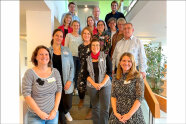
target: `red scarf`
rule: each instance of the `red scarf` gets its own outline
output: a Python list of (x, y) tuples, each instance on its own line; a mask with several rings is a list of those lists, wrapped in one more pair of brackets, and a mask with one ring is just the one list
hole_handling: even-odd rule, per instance
[(98, 53), (94, 55), (91, 51), (91, 55), (92, 59), (98, 59), (98, 58), (100, 54), (100, 50)]

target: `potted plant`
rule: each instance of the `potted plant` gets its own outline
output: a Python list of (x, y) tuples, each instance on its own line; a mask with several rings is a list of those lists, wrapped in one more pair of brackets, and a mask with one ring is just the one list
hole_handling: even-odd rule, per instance
[(160, 79), (164, 78), (164, 76), (162, 72), (163, 72), (164, 68), (164, 64), (167, 62), (166, 59), (165, 55), (162, 54), (162, 47), (158, 45), (159, 46), (155, 46), (151, 43), (149, 44), (144, 45), (145, 50), (147, 58), (147, 65), (148, 67), (146, 72), (147, 74), (146, 78), (153, 92), (157, 93), (158, 94), (162, 93), (163, 91), (164, 90), (160, 87), (163, 85), (163, 81)]

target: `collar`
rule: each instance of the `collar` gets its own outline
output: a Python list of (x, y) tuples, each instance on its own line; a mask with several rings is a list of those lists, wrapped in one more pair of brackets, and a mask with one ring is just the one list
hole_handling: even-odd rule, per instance
[(69, 10), (68, 14), (69, 13), (73, 16), (76, 14), (72, 14)]
[[(130, 38), (131, 41), (134, 37), (134, 36), (133, 34)], [(124, 40), (126, 39), (124, 38), (123, 38)]]
[(114, 13), (116, 14), (113, 14), (111, 10), (111, 14), (114, 15), (117, 14), (119, 12), (117, 11)]

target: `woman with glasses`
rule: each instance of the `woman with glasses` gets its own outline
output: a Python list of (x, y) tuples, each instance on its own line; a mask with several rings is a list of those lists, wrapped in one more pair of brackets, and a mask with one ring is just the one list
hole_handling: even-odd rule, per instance
[(109, 55), (104, 53), (103, 51), (100, 51), (100, 43), (98, 39), (92, 39), (90, 46), (91, 46), (91, 54), (87, 57), (85, 65), (86, 69), (85, 75), (87, 78), (87, 90), (91, 100), (92, 108), (92, 115), (93, 123), (96, 124), (108, 124), (109, 114), (110, 101), (111, 89), (111, 82), (110, 77), (112, 73), (112, 64)]
[(28, 107), (28, 110), (25, 116), (25, 124), (34, 124), (38, 123), (47, 124), (58, 124), (58, 107), (60, 102), (62, 89), (61, 78), (58, 70), (54, 68), (51, 67), (51, 56), (47, 47), (43, 46), (38, 46), (33, 52), (31, 60), (34, 65), (33, 69), (29, 69), (26, 71), (22, 81), (22, 92)]

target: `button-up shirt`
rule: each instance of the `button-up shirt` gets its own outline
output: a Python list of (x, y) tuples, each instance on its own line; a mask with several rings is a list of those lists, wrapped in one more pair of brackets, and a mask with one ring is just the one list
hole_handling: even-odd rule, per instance
[(115, 67), (117, 67), (119, 63), (119, 60), (121, 56), (124, 52), (129, 52), (133, 55), (135, 59), (136, 65), (137, 66), (139, 67), (141, 72), (145, 72), (147, 68), (147, 60), (145, 52), (144, 47), (141, 41), (134, 36), (133, 35), (127, 40), (124, 39), (124, 38), (117, 43), (115, 48), (114, 51), (112, 58), (112, 62), (113, 66), (112, 68), (114, 72)]

